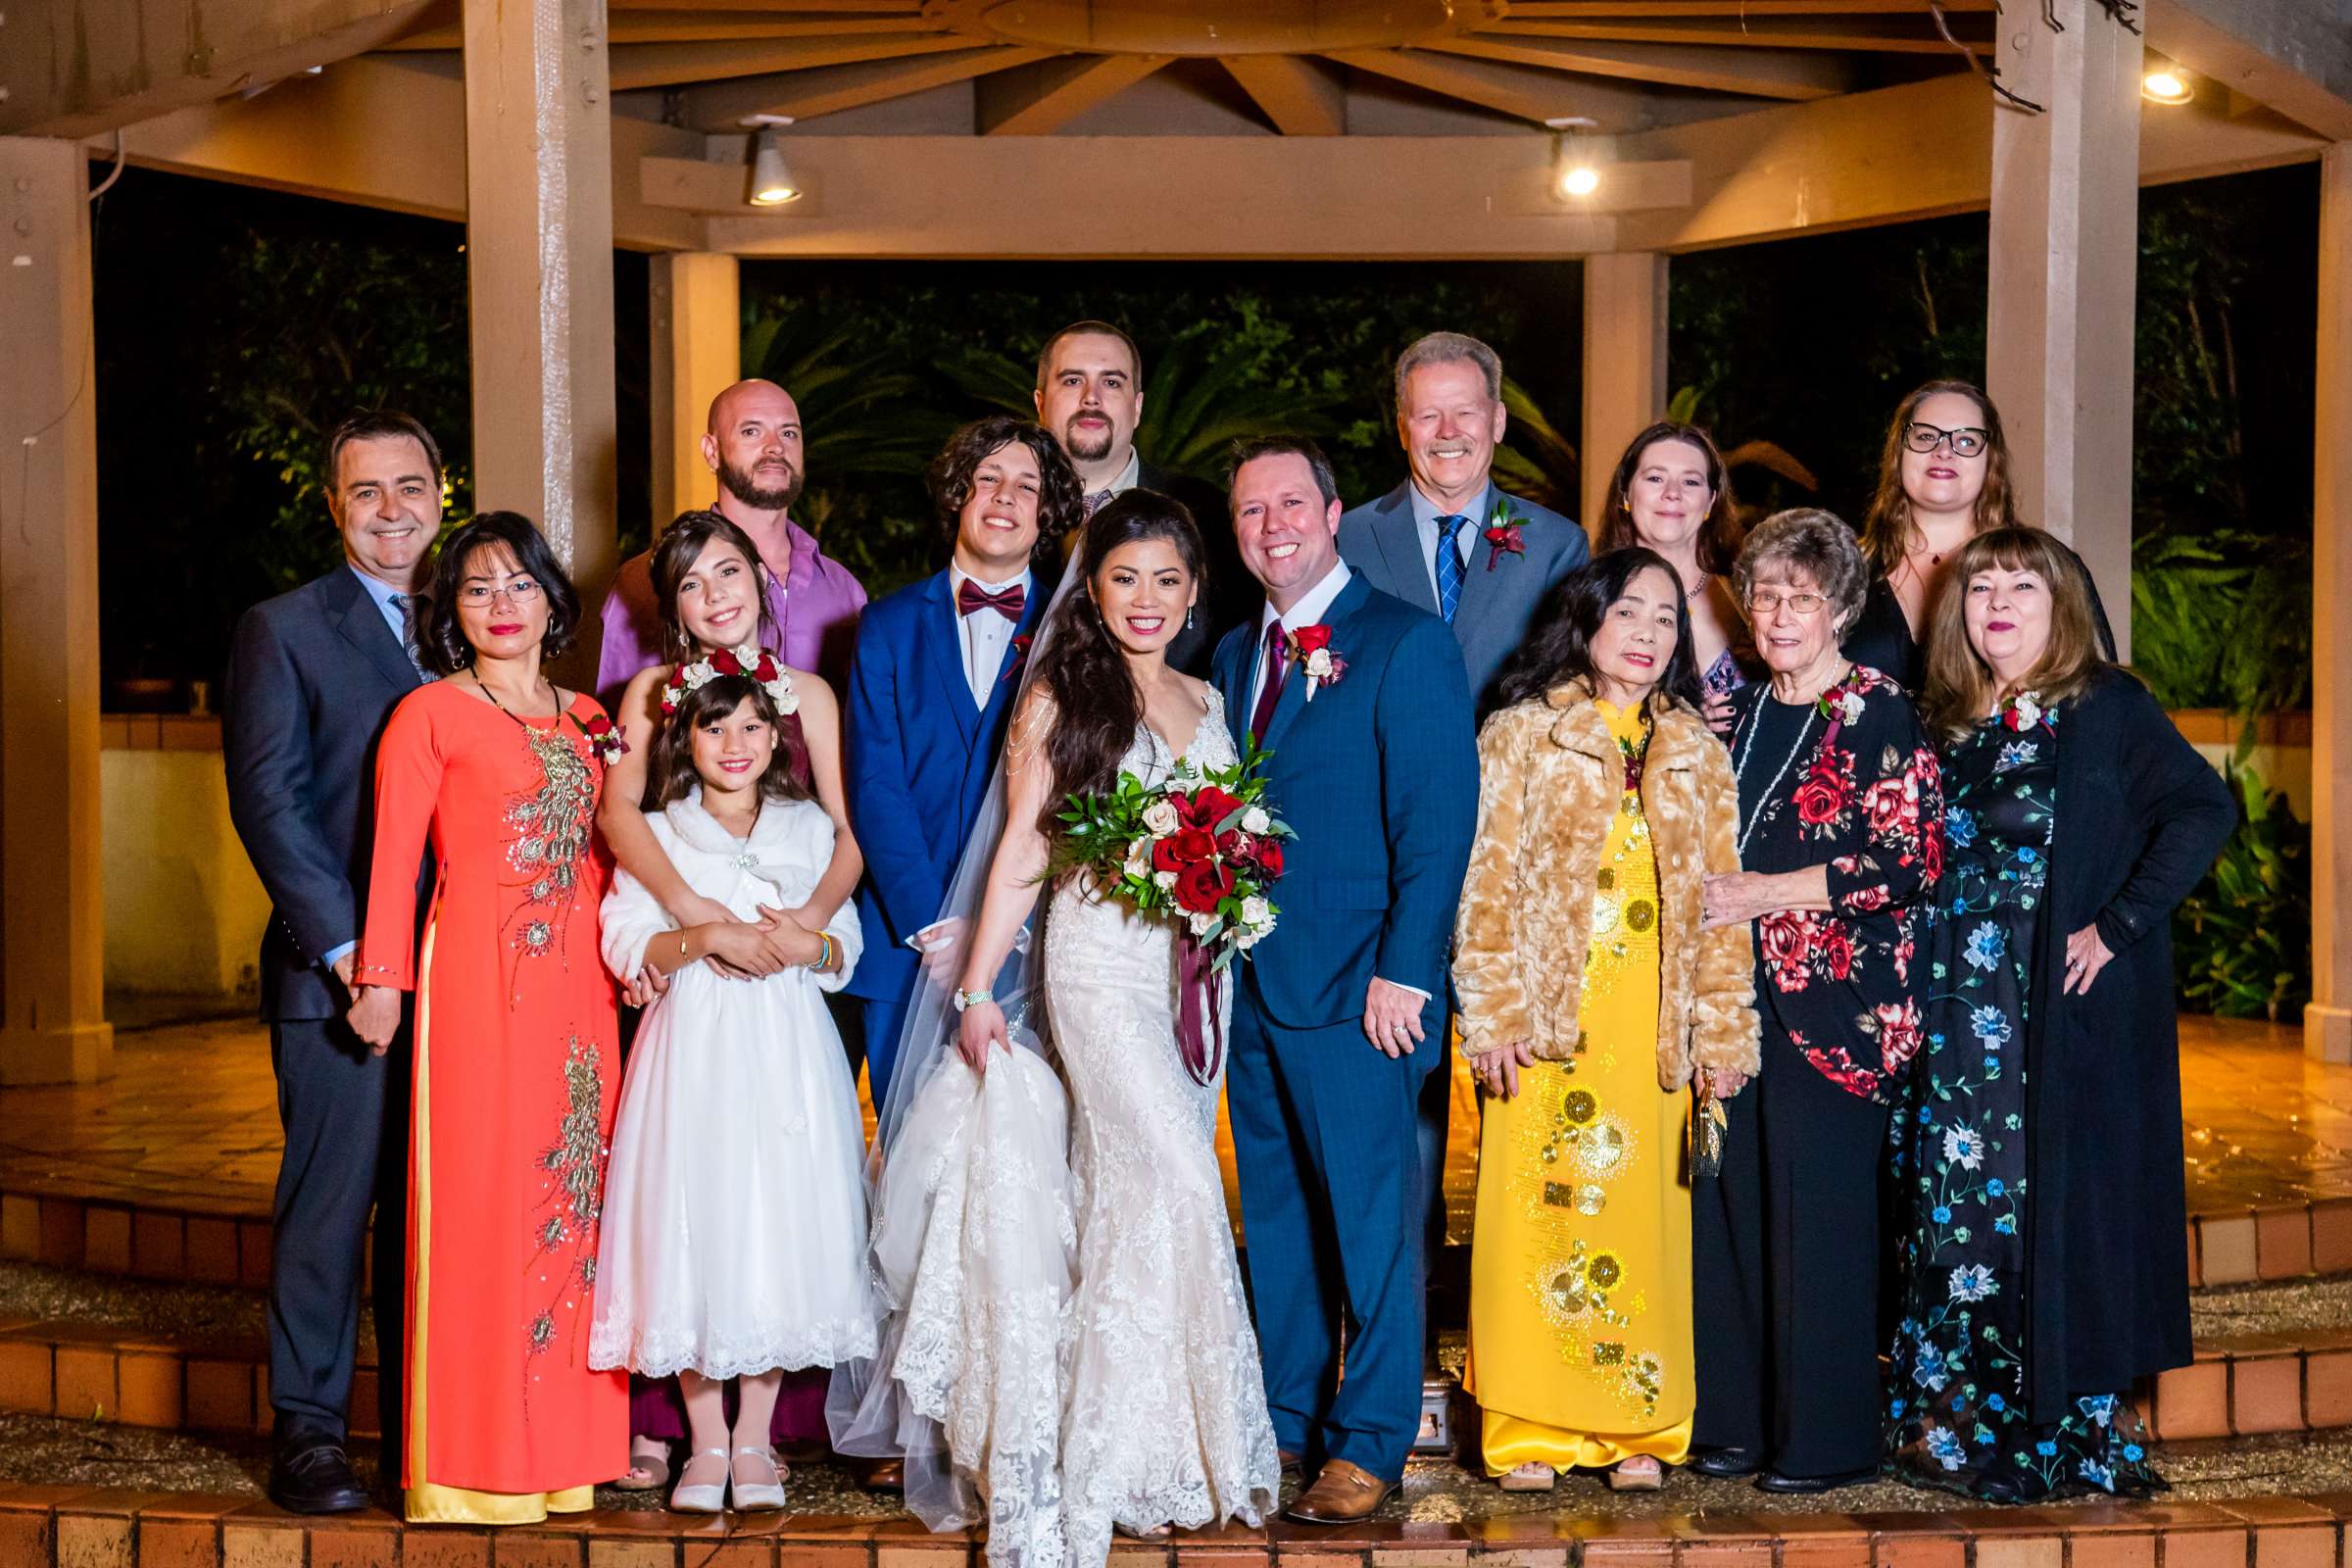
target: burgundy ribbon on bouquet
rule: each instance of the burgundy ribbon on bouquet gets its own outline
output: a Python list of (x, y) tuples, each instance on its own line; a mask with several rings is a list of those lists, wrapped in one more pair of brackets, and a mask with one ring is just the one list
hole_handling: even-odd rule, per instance
[[(1177, 1039), (1184, 1065), (1196, 1082), (1205, 1087), (1213, 1085), (1221, 1069), (1224, 1051), (1221, 1016), (1222, 971), (1214, 968), (1205, 947), (1186, 934), (1179, 937), (1179, 956)], [(1206, 1017), (1201, 1016), (1203, 1000), (1206, 1004)]]

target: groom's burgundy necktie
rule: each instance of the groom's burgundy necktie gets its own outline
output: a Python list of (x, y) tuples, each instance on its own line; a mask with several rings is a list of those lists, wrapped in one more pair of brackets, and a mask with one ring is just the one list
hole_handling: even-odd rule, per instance
[(1263, 668), (1264, 672), (1261, 691), (1253, 711), (1250, 727), (1251, 738), (1262, 740), (1277, 705), (1285, 673), (1285, 633), (1278, 619), (1267, 627)]

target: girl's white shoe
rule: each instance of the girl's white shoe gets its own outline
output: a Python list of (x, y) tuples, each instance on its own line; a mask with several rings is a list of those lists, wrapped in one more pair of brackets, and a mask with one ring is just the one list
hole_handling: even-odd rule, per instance
[(731, 1471), (723, 1471), (717, 1484), (688, 1484), (684, 1478), (697, 1460), (713, 1457), (725, 1462), (730, 1455), (725, 1447), (698, 1450), (680, 1468), (680, 1481), (670, 1494), (670, 1508), (676, 1511), (715, 1514), (724, 1512), (728, 1489), (731, 1482)]
[(785, 1507), (786, 1499), (782, 1469), (771, 1448), (748, 1446), (735, 1449), (736, 1463), (747, 1457), (754, 1458), (766, 1466), (772, 1481), (764, 1483), (746, 1484), (730, 1470), (733, 1506), (739, 1511), (779, 1510)]

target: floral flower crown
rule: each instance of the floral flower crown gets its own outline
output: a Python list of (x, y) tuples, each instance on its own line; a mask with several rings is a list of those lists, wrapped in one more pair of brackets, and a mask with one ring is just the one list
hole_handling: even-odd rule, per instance
[(773, 654), (760, 649), (755, 662), (749, 664), (733, 651), (719, 650), (702, 660), (676, 665), (662, 691), (661, 710), (665, 718), (673, 716), (687, 695), (712, 680), (724, 676), (748, 676), (764, 688), (780, 715), (796, 714), (799, 701), (783, 666)]

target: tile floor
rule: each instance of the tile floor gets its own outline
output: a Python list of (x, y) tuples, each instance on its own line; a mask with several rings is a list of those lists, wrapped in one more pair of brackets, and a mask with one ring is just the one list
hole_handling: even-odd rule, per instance
[[(203, 1215), (266, 1219), (280, 1148), (266, 1029), (248, 1020), (189, 1023), (123, 1033), (117, 1039), (117, 1076), (95, 1087), (0, 1088), (0, 1194), (82, 1199)], [(2270, 1208), (2352, 1196), (2352, 1067), (2325, 1064), (2302, 1055), (2299, 1031), (2288, 1027), (2192, 1017), (2181, 1020), (2185, 1156), (2191, 1210), (2202, 1213)], [(1457, 1059), (1446, 1186), (1451, 1238), (1468, 1241), (1476, 1178), (1475, 1091)], [(1222, 1148), (1231, 1195), (1231, 1146)]]

